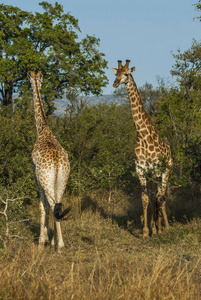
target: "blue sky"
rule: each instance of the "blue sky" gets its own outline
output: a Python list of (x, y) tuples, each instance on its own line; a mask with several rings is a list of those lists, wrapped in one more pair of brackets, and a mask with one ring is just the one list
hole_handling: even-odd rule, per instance
[[(99, 1), (91, 0), (57, 0), (58, 3), (62, 4), (65, 12), (69, 12), (79, 21), (79, 25), (82, 31), (81, 38), (87, 34), (94, 35), (100, 38), (100, 51), (105, 53), (109, 68), (105, 71), (110, 83), (103, 90), (103, 94), (108, 94), (113, 92), (114, 88), (112, 87), (115, 76), (111, 69), (113, 67), (117, 67), (117, 60), (131, 59), (130, 66), (135, 66), (136, 70), (134, 76), (137, 85), (141, 86), (148, 82), (157, 87), (157, 81), (156, 77), (159, 76), (167, 81), (172, 81), (170, 71), (174, 62), (171, 52), (176, 53), (178, 48), (184, 51), (191, 47), (193, 38), (197, 40), (201, 40), (201, 23), (197, 20), (193, 21), (193, 18), (200, 15), (195, 10), (193, 6), (199, 0), (171, 0), (167, 1), (159, 0), (128, 0), (124, 2), (123, 0), (103, 0)], [(41, 11), (38, 3), (43, 1), (31, 0), (32, 1), (19, 0), (6, 0), (1, 2), (8, 5), (17, 6), (24, 10), (31, 11)], [(56, 1), (49, 0), (48, 2), (54, 4)]]

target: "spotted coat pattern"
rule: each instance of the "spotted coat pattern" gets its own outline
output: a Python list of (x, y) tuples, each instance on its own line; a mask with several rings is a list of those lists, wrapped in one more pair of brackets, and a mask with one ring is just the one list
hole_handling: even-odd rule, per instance
[[(161, 224), (161, 218), (163, 214), (166, 228), (169, 228), (169, 226), (166, 212), (164, 195), (165, 193), (170, 170), (172, 163), (171, 153), (169, 145), (162, 140), (158, 134), (154, 126), (151, 118), (145, 110), (136, 84), (131, 74), (135, 71), (134, 67), (129, 70), (129, 60), (126, 60), (126, 64), (123, 66), (121, 61), (118, 61), (118, 69), (113, 68), (116, 78), (113, 85), (115, 88), (124, 83), (126, 85), (130, 101), (132, 114), (138, 137), (137, 140), (137, 144), (135, 149), (136, 159), (136, 171), (140, 180), (142, 191), (142, 195), (143, 217), (144, 221), (143, 236), (148, 237), (149, 233), (147, 215), (147, 209), (149, 201), (150, 200), (152, 207), (152, 233), (160, 232), (162, 231)], [(147, 187), (147, 174), (149, 170), (155, 171), (155, 177), (158, 181), (157, 188), (157, 193), (156, 197), (151, 197), (149, 199)], [(166, 166), (162, 168), (162, 164)]]
[[(39, 188), (39, 192), (41, 201), (40, 203), (41, 215), (40, 229), (39, 247), (43, 248), (45, 243), (48, 241), (49, 225), (49, 208), (54, 212), (55, 204), (57, 203), (61, 203), (70, 172), (70, 166), (67, 153), (57, 140), (48, 125), (45, 116), (40, 93), (42, 82), (42, 74), (40, 70), (36, 75), (32, 70), (29, 77), (33, 91), (36, 126), (37, 130), (37, 137), (32, 154), (32, 158), (36, 181)], [(62, 248), (64, 244), (62, 236), (60, 222), (55, 219), (54, 222), (54, 237), (52, 241), (52, 245), (57, 245), (58, 249)]]

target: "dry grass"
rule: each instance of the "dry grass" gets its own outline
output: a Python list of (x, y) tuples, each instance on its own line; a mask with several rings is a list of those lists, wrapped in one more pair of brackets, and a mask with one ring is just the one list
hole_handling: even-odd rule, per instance
[(121, 202), (115, 196), (115, 205), (104, 203), (105, 199), (95, 201), (95, 196), (83, 201), (82, 216), (78, 215), (79, 199), (73, 199), (72, 217), (62, 223), (63, 233), (66, 246), (61, 256), (47, 245), (43, 252), (39, 253), (37, 247), (37, 242), (31, 240), (13, 240), (8, 243), (7, 248), (0, 250), (0, 299), (136, 299), (201, 299), (201, 220), (195, 219), (185, 224), (173, 222), (170, 231), (145, 240), (142, 237), (142, 227), (136, 225), (138, 217), (133, 223), (126, 216), (130, 203), (126, 203), (125, 199)]

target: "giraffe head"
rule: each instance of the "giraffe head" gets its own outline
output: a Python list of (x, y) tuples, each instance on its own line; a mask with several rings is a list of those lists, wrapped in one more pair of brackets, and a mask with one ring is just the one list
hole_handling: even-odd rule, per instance
[(127, 84), (130, 78), (131, 78), (131, 74), (134, 73), (135, 69), (135, 67), (133, 67), (129, 69), (129, 66), (130, 60), (126, 60), (126, 63), (123, 67), (122, 63), (123, 62), (119, 60), (118, 63), (118, 69), (114, 68), (112, 68), (112, 69), (116, 76), (116, 78), (114, 82), (113, 87), (117, 87), (121, 84)]
[(43, 78), (41, 70), (39, 68), (39, 70), (35, 75), (35, 73), (32, 69), (31, 71), (28, 75), (28, 77), (32, 86), (32, 88), (35, 84), (35, 81), (36, 79), (39, 84), (38, 86), (40, 90), (42, 85), (42, 80)]

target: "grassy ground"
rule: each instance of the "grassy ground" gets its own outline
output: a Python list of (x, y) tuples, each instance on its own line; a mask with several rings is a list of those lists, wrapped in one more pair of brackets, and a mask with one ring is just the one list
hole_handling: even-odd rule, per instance
[[(97, 198), (95, 196), (82, 198), (82, 214), (78, 213), (81, 208), (78, 198), (71, 199), (72, 205), (71, 217), (66, 221), (62, 221), (62, 228), (65, 245), (63, 252), (59, 254), (47, 244), (44, 251), (39, 253), (37, 248), (38, 226), (38, 216), (33, 217), (32, 222), (28, 222), (27, 226), (20, 229), (24, 239), (12, 239), (5, 248), (0, 251), (0, 299), (141, 299), (201, 299), (201, 220), (197, 217), (191, 218), (187, 215), (178, 222), (175, 217), (181, 218), (175, 207), (174, 213), (170, 214), (171, 226), (169, 231), (147, 239), (142, 239), (142, 227), (140, 223), (141, 205), (137, 200), (133, 207), (130, 200), (118, 193), (112, 195), (112, 199), (109, 204), (107, 197)], [(199, 197), (191, 206), (200, 204)], [(169, 210), (176, 205), (174, 200), (171, 204)]]

